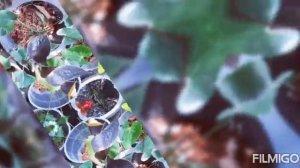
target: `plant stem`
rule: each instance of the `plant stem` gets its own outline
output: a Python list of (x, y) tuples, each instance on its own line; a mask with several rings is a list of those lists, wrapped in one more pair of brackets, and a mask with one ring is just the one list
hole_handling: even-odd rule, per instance
[(36, 78), (36, 82), (39, 83), (37, 82), (42, 82), (42, 78), (43, 79), (39, 70), (39, 66), (35, 64), (33, 64), (35, 74)]

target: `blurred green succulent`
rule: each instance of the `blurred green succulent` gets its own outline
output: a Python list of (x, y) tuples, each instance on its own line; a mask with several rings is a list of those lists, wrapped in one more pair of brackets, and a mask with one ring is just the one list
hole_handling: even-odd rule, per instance
[[(178, 83), (183, 83), (183, 87), (177, 98), (176, 107), (179, 113), (186, 115), (199, 112), (212, 96), (216, 89), (221, 90), (221, 94), (233, 104), (235, 111), (243, 110), (250, 113), (254, 112), (250, 107), (246, 108), (235, 108), (243, 105), (250, 100), (253, 100), (251, 106), (255, 106), (260, 104), (265, 101), (273, 100), (278, 87), (257, 86), (260, 93), (269, 92), (271, 95), (261, 97), (256, 95), (246, 94), (247, 98), (240, 99), (237, 95), (230, 95), (236, 98), (230, 98), (225, 90), (229, 88), (241, 92), (242, 95), (250, 90), (240, 88), (249, 86), (251, 91), (252, 84), (263, 83), (272, 85), (273, 82), (270, 76), (269, 70), (262, 57), (267, 58), (288, 53), (298, 45), (299, 41), (299, 34), (297, 30), (286, 28), (275, 28), (271, 27), (272, 22), (276, 16), (280, 7), (281, 0), (165, 0), (144, 0), (142, 1), (133, 1), (124, 6), (119, 13), (118, 18), (119, 22), (128, 27), (147, 27), (149, 31), (145, 35), (140, 45), (138, 56), (136, 62), (139, 60), (147, 60), (152, 73), (146, 73), (153, 80), (165, 83), (175, 82)], [(241, 66), (237, 69), (233, 68), (236, 71), (235, 75), (220, 76), (222, 67), (228, 58), (233, 55), (239, 55), (242, 54), (255, 55), (256, 61), (250, 63), (254, 68)], [(284, 74), (279, 78), (281, 82), (274, 82), (281, 84), (289, 75)], [(244, 76), (248, 76), (252, 83), (242, 82)], [(248, 74), (254, 74), (261, 77), (252, 79)], [(224, 81), (216, 85), (219, 75)], [(272, 103), (268, 103), (268, 107), (260, 109), (263, 111), (269, 109)], [(257, 69), (256, 66), (263, 67)], [(265, 72), (260, 73), (261, 69)], [(234, 82), (235, 79), (240, 82)]]

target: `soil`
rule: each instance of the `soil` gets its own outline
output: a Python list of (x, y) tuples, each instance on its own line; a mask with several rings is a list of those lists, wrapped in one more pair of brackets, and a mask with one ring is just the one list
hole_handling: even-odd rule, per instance
[(99, 79), (88, 84), (80, 90), (76, 99), (76, 103), (82, 114), (88, 117), (94, 117), (103, 115), (111, 110), (116, 104), (119, 98), (119, 94), (118, 92), (110, 81), (106, 79)]
[[(52, 41), (60, 41), (62, 37), (58, 37), (56, 34), (56, 30), (57, 30), (63, 26), (59, 23), (61, 21), (60, 14), (61, 12), (55, 7), (44, 2), (45, 3), (38, 2), (34, 2), (36, 3), (29, 3), (19, 7), (15, 12), (18, 16), (18, 18), (16, 22), (15, 27), (11, 35), (15, 42), (20, 45), (24, 47), (26, 47), (30, 39), (35, 36), (40, 35), (47, 35), (51, 40)], [(45, 16), (43, 17), (46, 18), (46, 22), (45, 20), (44, 22), (41, 16)]]

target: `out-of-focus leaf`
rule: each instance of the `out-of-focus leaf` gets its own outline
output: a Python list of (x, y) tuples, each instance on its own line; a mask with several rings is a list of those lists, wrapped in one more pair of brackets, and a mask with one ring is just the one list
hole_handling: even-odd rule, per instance
[(240, 13), (256, 21), (263, 22), (271, 22), (275, 18), (278, 11), (279, 10), (281, 1), (279, 0), (262, 0), (264, 1), (256, 0), (235, 0), (235, 5), (239, 13)]
[(8, 10), (0, 10), (0, 36), (5, 35), (13, 31), (14, 25), (17, 18), (17, 15), (14, 13)]
[(10, 53), (13, 58), (20, 63), (25, 60), (27, 59), (26, 52), (26, 51), (23, 47), (19, 47), (15, 50), (11, 51), (11, 53)]
[(143, 103), (145, 98), (146, 93), (148, 84), (146, 83), (141, 85), (140, 85), (124, 92), (123, 96), (126, 101), (131, 105), (132, 112), (135, 114), (139, 114), (141, 112)]
[(218, 81), (217, 85), (219, 90), (223, 97), (224, 97), (232, 103), (232, 108), (227, 109), (218, 117), (221, 119), (225, 118), (237, 113), (245, 113), (251, 115), (257, 115), (269, 112), (271, 111), (274, 103), (274, 100), (277, 94), (277, 90), (286, 79), (291, 76), (290, 72), (283, 73), (274, 81), (272, 80), (271, 75), (267, 66), (265, 62), (259, 57), (251, 59), (236, 70), (226, 75)]
[(79, 40), (83, 39), (83, 38), (80, 32), (76, 28), (72, 27), (65, 27), (67, 28), (62, 28), (57, 31), (57, 35), (59, 35), (67, 37), (72, 39)]
[(230, 74), (225, 75), (218, 81), (217, 85), (220, 91), (225, 98), (234, 104), (238, 104), (244, 101), (252, 100), (258, 97), (272, 83), (272, 80), (267, 66), (261, 58), (255, 58), (251, 59), (235, 71)]
[(295, 29), (283, 28), (272, 29), (266, 28), (267, 29), (260, 30), (258, 31), (262, 31), (258, 41), (257, 37), (255, 37), (250, 34), (244, 36), (243, 38), (245, 38), (251, 41), (255, 41), (256, 42), (252, 43), (246, 44), (244, 48), (245, 48), (244, 52), (250, 54), (260, 54), (269, 57), (286, 54), (290, 52), (298, 46), (300, 40), (300, 36), (299, 32)]
[[(3, 132), (7, 132), (5, 134), (1, 134), (0, 138), (5, 140), (11, 154), (13, 163), (10, 167), (18, 168), (25, 167), (31, 167), (32, 165), (36, 165), (36, 163), (43, 163), (43, 166), (48, 167), (68, 167), (67, 161), (61, 156), (56, 148), (51, 144), (51, 139), (40, 135), (47, 135), (39, 122), (35, 118), (30, 108), (24, 99), (11, 80), (9, 76), (4, 73), (0, 73), (0, 106), (1, 122), (9, 123), (9, 127), (5, 127), (1, 128)], [(20, 142), (25, 142), (20, 145), (19, 146)], [(21, 151), (27, 151), (25, 152), (19, 152)], [(55, 160), (55, 162), (51, 161)]]
[[(135, 60), (130, 67), (125, 70), (114, 80), (115, 82), (115, 84), (120, 91), (127, 90), (132, 88), (136, 86), (142, 85), (145, 83), (146, 83), (152, 79), (153, 74), (153, 70), (151, 65), (149, 61), (143, 58), (139, 58)], [(128, 103), (131, 104), (131, 102)]]
[(118, 16), (118, 18), (119, 22), (129, 27), (150, 26), (152, 26), (151, 17), (152, 17), (150, 13), (145, 9), (147, 8), (146, 4), (140, 3), (127, 3), (124, 8), (122, 8)]
[[(150, 63), (154, 72), (153, 78), (162, 82), (179, 82), (181, 75), (182, 68), (183, 68), (182, 63), (183, 59), (182, 58), (184, 54), (183, 50), (183, 46), (177, 41), (175, 39), (165, 35), (160, 35), (153, 32), (149, 32), (144, 38), (140, 46), (140, 56), (146, 58)], [(170, 50), (165, 50), (165, 48), (170, 48)], [(173, 62), (170, 64), (166, 64), (171, 62), (169, 61)]]
[(97, 58), (99, 58), (101, 64), (105, 67), (109, 67), (110, 68), (106, 69), (106, 72), (109, 76), (114, 77), (124, 70), (124, 68), (125, 68), (131, 64), (132, 62), (131, 60), (123, 57), (116, 57), (105, 55), (101, 56)]
[[(233, 7), (237, 10), (251, 19), (236, 18), (230, 14), (231, 1), (225, 0), (214, 1), (208, 0), (192, 0), (186, 1), (168, 0), (164, 1), (158, 0), (133, 1), (123, 7), (118, 15), (119, 22), (126, 26), (132, 27), (146, 26), (152, 28), (144, 38), (141, 46), (139, 50), (139, 55), (138, 60), (142, 57), (151, 64), (153, 74), (151, 79), (157, 79), (162, 82), (166, 82), (169, 80), (163, 80), (166, 75), (172, 79), (179, 79), (184, 80), (184, 85), (177, 99), (176, 107), (179, 112), (184, 115), (188, 115), (200, 111), (211, 97), (213, 95), (218, 74), (227, 57), (233, 54), (261, 54), (268, 57), (285, 54), (295, 48), (299, 43), (299, 34), (296, 30), (280, 28), (281, 29), (270, 29), (268, 25), (260, 23), (265, 22), (270, 23), (276, 15), (278, 10), (279, 0), (267, 0), (263, 2), (259, 0), (238, 0), (238, 5)], [(179, 40), (174, 37), (180, 37), (186, 41)], [(184, 69), (180, 74), (178, 68)], [(246, 6), (248, 10), (243, 10)]]
[(5, 69), (9, 69), (11, 66), (9, 59), (1, 55), (0, 56), (0, 64), (2, 64)]
[(31, 84), (35, 82), (35, 77), (28, 74), (22, 71), (16, 71), (18, 72), (14, 72), (13, 74), (15, 81), (14, 81), (18, 88), (21, 89), (29, 87)]

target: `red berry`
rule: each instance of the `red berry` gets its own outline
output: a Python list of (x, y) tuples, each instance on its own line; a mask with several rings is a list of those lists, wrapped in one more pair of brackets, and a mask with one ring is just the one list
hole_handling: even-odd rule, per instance
[(88, 112), (92, 109), (94, 104), (92, 100), (83, 100), (85, 101), (81, 101), (77, 102), (77, 105), (83, 115), (87, 115)]

